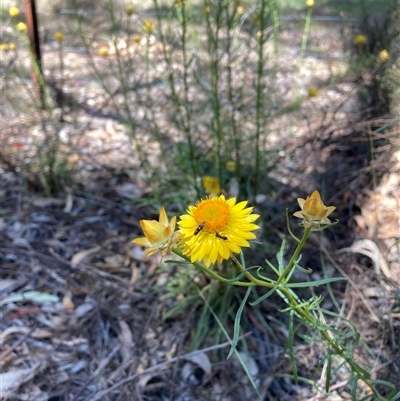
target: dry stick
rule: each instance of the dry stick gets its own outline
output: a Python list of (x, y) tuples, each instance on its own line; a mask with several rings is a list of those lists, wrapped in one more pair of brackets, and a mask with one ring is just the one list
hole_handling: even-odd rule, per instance
[(121, 345), (117, 344), (113, 349), (106, 359), (104, 359), (96, 370), (78, 391), (72, 399), (71, 401), (76, 401), (78, 398), (91, 382), (94, 378), (100, 374), (102, 370), (106, 367), (112, 358), (120, 349)]
[(33, 83), (35, 94), (37, 99), (40, 103), (42, 108), (45, 109), (45, 102), (44, 89), (40, 82), (40, 76), (42, 76), (42, 64), (40, 43), (37, 17), (35, 0), (25, 0), (26, 21), (28, 28), (31, 55), (33, 59), (33, 63), (36, 63), (36, 70), (34, 66), (32, 73), (33, 77)]
[(6, 356), (7, 356), (12, 352), (23, 342), (27, 339), (36, 328), (33, 328), (29, 331), (19, 339), (9, 348), (0, 354), (0, 361), (5, 361)]
[[(130, 376), (124, 379), (107, 389), (102, 391), (93, 397), (90, 401), (97, 401), (101, 399), (106, 396), (106, 394), (129, 382), (134, 380), (141, 375), (150, 373), (154, 371), (162, 368), (170, 364), (185, 358), (192, 357), (198, 354), (203, 353), (222, 348), (232, 345), (230, 341), (224, 343), (208, 347), (175, 357), (148, 368), (140, 372)], [(251, 332), (249, 332), (239, 337), (239, 339), (245, 338), (251, 334)], [(75, 397), (74, 399), (70, 401), (75, 401)]]

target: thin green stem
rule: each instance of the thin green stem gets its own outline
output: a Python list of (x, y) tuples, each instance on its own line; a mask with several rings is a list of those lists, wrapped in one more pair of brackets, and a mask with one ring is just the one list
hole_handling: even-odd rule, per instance
[(264, 62), (265, 64), (264, 55), (264, 38), (266, 25), (265, 16), (267, 0), (261, 0), (261, 7), (259, 16), (260, 22), (260, 29), (258, 33), (259, 36), (258, 41), (258, 54), (256, 92), (256, 129), (254, 145), (255, 163), (254, 170), (254, 183), (253, 196), (257, 195), (259, 188), (259, 180), (261, 164), (261, 155), (260, 142), (264, 127)]
[(312, 7), (309, 7), (308, 10), (306, 18), (305, 26), (303, 34), (301, 49), (300, 56), (300, 60), (302, 59), (306, 50), (308, 37), (311, 23), (312, 9)]
[[(225, 51), (228, 56), (228, 62), (226, 67), (227, 71), (228, 96), (228, 100), (230, 104), (231, 113), (230, 117), (231, 123), (232, 135), (234, 144), (234, 148), (236, 167), (236, 175), (241, 178), (241, 137), (237, 125), (237, 108), (235, 102), (235, 90), (233, 84), (233, 68), (236, 64), (236, 57), (234, 57), (234, 37), (229, 33), (226, 39), (226, 44)], [(227, 25), (229, 32), (233, 32), (237, 27), (237, 23), (238, 19), (236, 13), (236, 7), (231, 16), (229, 13), (229, 7), (226, 7), (225, 11), (226, 15)]]
[[(173, 253), (181, 257), (201, 270), (215, 279), (223, 283), (237, 285), (235, 286), (250, 287), (256, 285), (254, 284), (256, 283), (252, 282), (231, 281), (227, 279), (222, 277), (216, 273), (212, 270), (206, 267), (202, 264), (197, 262), (192, 262), (188, 256), (184, 255), (180, 249), (173, 249)], [(262, 283), (261, 280), (260, 283)]]
[(301, 251), (304, 246), (306, 241), (312, 230), (312, 227), (308, 227), (305, 231), (292, 256), (286, 267), (278, 279), (276, 283), (276, 285), (278, 285), (286, 279), (287, 275), (291, 270), (294, 264), (298, 258)]

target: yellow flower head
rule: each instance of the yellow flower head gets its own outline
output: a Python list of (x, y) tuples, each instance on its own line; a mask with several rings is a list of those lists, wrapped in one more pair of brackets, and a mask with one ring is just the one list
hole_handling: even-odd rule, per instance
[(0, 51), (3, 51), (4, 52), (9, 50), (9, 45), (5, 43), (1, 43), (0, 46)]
[(385, 50), (380, 51), (379, 56), (380, 60), (383, 62), (385, 62), (389, 60), (390, 56), (389, 52), (388, 51), (384, 49)]
[(153, 33), (154, 31), (154, 23), (150, 20), (146, 20), (142, 28), (143, 32), (149, 35)]
[(59, 31), (55, 33), (54, 36), (55, 39), (60, 42), (63, 41), (64, 37), (64, 34), (61, 32)]
[(314, 97), (318, 96), (318, 90), (315, 88), (309, 88), (308, 91), (308, 96), (310, 97)]
[(244, 7), (242, 6), (238, 6), (236, 9), (236, 11), (238, 15), (242, 15), (244, 12)]
[(133, 15), (135, 12), (135, 8), (133, 4), (130, 4), (125, 7), (125, 13), (129, 16)]
[(236, 162), (231, 160), (226, 162), (226, 169), (230, 172), (235, 172), (236, 170)]
[(181, 243), (184, 245), (183, 254), (190, 256), (192, 262), (201, 261), (208, 267), (217, 261), (220, 262), (225, 259), (229, 259), (233, 253), (239, 253), (241, 247), (250, 247), (248, 240), (257, 238), (253, 232), (260, 227), (253, 223), (260, 216), (256, 214), (252, 214), (253, 207), (246, 207), (247, 200), (236, 204), (236, 198), (227, 199), (222, 195), (217, 197), (207, 198), (199, 202), (194, 206), (189, 206), (186, 214), (182, 215), (178, 224), (181, 235)]
[(311, 227), (311, 226), (319, 228), (321, 224), (330, 224), (331, 222), (327, 217), (337, 208), (333, 206), (325, 206), (321, 199), (319, 192), (316, 190), (305, 200), (302, 198), (298, 198), (297, 200), (302, 211), (295, 212), (293, 216), (303, 219), (302, 223), (305, 228)]
[(211, 176), (204, 176), (202, 180), (203, 187), (208, 194), (218, 195), (221, 193), (221, 189), (219, 181), (219, 179), (215, 177)]
[(16, 50), (16, 44), (12, 42), (12, 43), (9, 44), (9, 50), (13, 51)]
[(27, 27), (27, 25), (25, 23), (21, 22), (17, 24), (17, 30), (21, 32), (22, 32), (26, 31)]
[(134, 35), (133, 37), (133, 41), (136, 43), (140, 43), (142, 39), (143, 38), (139, 35)]
[(360, 34), (356, 36), (353, 41), (353, 44), (358, 45), (362, 45), (366, 43), (367, 41), (367, 39), (365, 35)]
[(147, 247), (149, 248), (145, 250), (145, 255), (150, 256), (158, 252), (160, 252), (162, 256), (164, 256), (176, 247), (179, 237), (179, 233), (175, 232), (176, 220), (176, 216), (172, 217), (170, 223), (164, 208), (161, 208), (159, 215), (159, 221), (153, 220), (141, 220), (140, 223), (142, 229), (145, 237), (136, 238), (132, 242), (135, 244)]
[(314, 0), (306, 0), (306, 6), (309, 7), (313, 7), (315, 4)]
[(11, 7), (9, 10), (9, 14), (11, 18), (16, 18), (19, 14), (19, 9), (16, 7)]
[(107, 57), (109, 52), (107, 47), (100, 47), (98, 51), (98, 54), (103, 57)]

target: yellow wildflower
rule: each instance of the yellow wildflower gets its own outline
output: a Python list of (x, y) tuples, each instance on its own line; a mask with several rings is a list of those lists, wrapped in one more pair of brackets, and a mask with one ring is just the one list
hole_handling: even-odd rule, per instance
[(64, 34), (61, 32), (59, 31), (55, 33), (54, 36), (55, 39), (60, 42), (63, 41), (64, 37)]
[(145, 237), (136, 238), (132, 242), (135, 244), (147, 247), (149, 248), (145, 250), (145, 255), (150, 256), (158, 252), (160, 252), (162, 256), (164, 256), (176, 247), (179, 237), (179, 233), (175, 232), (176, 220), (176, 216), (172, 217), (171, 221), (169, 221), (164, 208), (161, 208), (159, 215), (159, 221), (153, 220), (141, 220), (140, 223), (142, 229)]
[(383, 62), (385, 62), (389, 60), (390, 56), (389, 52), (388, 51), (384, 49), (385, 50), (380, 51), (379, 56), (380, 60)]
[(140, 43), (142, 39), (143, 38), (139, 35), (134, 35), (133, 37), (133, 41), (136, 43)]
[(217, 195), (221, 194), (221, 188), (220, 183), (218, 178), (211, 176), (204, 176), (202, 180), (203, 187), (208, 194)]
[(206, 14), (210, 14), (211, 12), (211, 7), (210, 6), (206, 6), (204, 9), (204, 10)]
[(109, 53), (108, 48), (106, 47), (100, 47), (98, 51), (98, 54), (103, 57), (107, 57)]
[(142, 28), (143, 32), (149, 35), (153, 33), (154, 31), (154, 23), (150, 20), (146, 20)]
[(236, 9), (237, 14), (242, 15), (244, 12), (244, 7), (242, 6), (238, 6)]
[(314, 0), (306, 0), (306, 6), (309, 7), (313, 7), (315, 4)]
[(5, 43), (1, 43), (0, 46), (0, 51), (4, 51), (4, 52), (9, 50), (9, 45)]
[(314, 97), (318, 96), (318, 90), (315, 88), (309, 88), (308, 91), (308, 96), (310, 97)]
[(16, 44), (12, 42), (12, 43), (9, 44), (9, 50), (13, 51), (16, 50)]
[(208, 267), (217, 261), (221, 262), (225, 259), (229, 259), (233, 253), (239, 253), (241, 247), (250, 247), (248, 240), (257, 238), (253, 232), (260, 227), (252, 223), (260, 217), (256, 214), (252, 214), (253, 207), (246, 207), (247, 200), (236, 204), (236, 198), (227, 199), (222, 195), (217, 197), (207, 198), (200, 201), (194, 206), (189, 206), (187, 213), (180, 217), (179, 230), (183, 247), (183, 254), (190, 256), (191, 262), (202, 261)]
[(9, 13), (10, 17), (15, 18), (19, 15), (19, 9), (16, 7), (12, 7), (9, 9)]
[(135, 8), (133, 4), (130, 4), (125, 7), (125, 13), (129, 16), (133, 15), (135, 12)]
[(332, 222), (327, 217), (337, 208), (334, 206), (325, 206), (321, 199), (319, 192), (316, 190), (305, 200), (302, 198), (298, 198), (297, 200), (301, 209), (301, 211), (296, 212), (293, 214), (295, 217), (303, 219), (302, 223), (305, 228), (313, 226), (314, 227), (319, 228), (321, 224), (329, 224)]
[(231, 160), (226, 162), (226, 169), (230, 172), (235, 172), (236, 170), (236, 162)]
[(21, 32), (22, 32), (26, 31), (27, 27), (27, 25), (25, 23), (21, 22), (17, 24), (17, 30)]
[(358, 45), (362, 45), (366, 43), (367, 41), (367, 39), (365, 35), (360, 34), (356, 36), (353, 41), (353, 44)]

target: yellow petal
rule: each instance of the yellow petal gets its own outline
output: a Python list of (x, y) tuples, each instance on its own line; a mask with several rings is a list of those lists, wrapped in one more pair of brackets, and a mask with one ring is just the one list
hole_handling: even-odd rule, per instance
[(159, 214), (159, 223), (160, 223), (166, 226), (168, 225), (168, 218), (165, 210), (164, 207), (162, 207)]
[(132, 243), (134, 243), (138, 245), (145, 246), (151, 246), (151, 244), (146, 237), (139, 237), (141, 238), (137, 238), (133, 240), (132, 239)]

